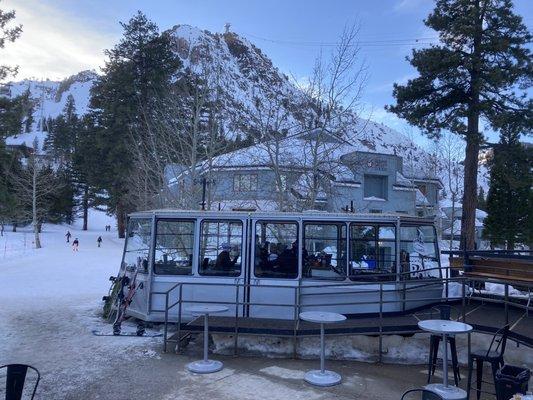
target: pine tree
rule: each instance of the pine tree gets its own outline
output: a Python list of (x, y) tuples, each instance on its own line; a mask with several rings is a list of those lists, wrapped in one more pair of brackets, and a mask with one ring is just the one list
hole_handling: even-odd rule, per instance
[(106, 189), (109, 195), (108, 204), (109, 210), (117, 215), (117, 221), (119, 236), (124, 237), (126, 215), (133, 207), (128, 198), (129, 178), (132, 168), (132, 162), (129, 156), (130, 147), (135, 145), (132, 141), (132, 131), (142, 131), (143, 116), (151, 113), (155, 97), (163, 94), (171, 85), (172, 77), (181, 65), (179, 58), (172, 50), (170, 37), (166, 34), (160, 34), (157, 26), (139, 11), (128, 23), (121, 23), (124, 30), (124, 36), (114, 48), (105, 52), (109, 59), (103, 69), (104, 74), (98, 79), (91, 91), (91, 106), (94, 118), (100, 128), (97, 132), (97, 149), (100, 153), (100, 161), (97, 166), (98, 186)]
[(491, 161), (490, 184), (487, 200), (487, 209), (488, 215), (484, 222), (483, 236), (490, 241), (492, 246), (504, 245), (508, 249), (514, 249), (515, 245), (519, 243), (529, 244), (532, 239), (531, 215), (533, 211), (532, 195), (531, 186), (533, 182), (530, 170), (533, 166), (533, 157), (532, 151), (519, 142), (519, 135), (507, 132), (502, 134), (499, 144), (495, 147), (493, 157)]
[[(22, 25), (11, 26), (11, 24), (15, 18), (15, 10), (5, 11), (0, 8), (0, 49), (4, 47), (6, 42), (14, 42), (20, 35), (22, 31)], [(11, 75), (15, 75), (17, 71), (17, 67), (2, 65), (0, 65), (0, 82), (4, 80), (7, 76)]]
[(439, 33), (440, 44), (424, 49), (414, 50), (409, 60), (419, 73), (419, 77), (409, 80), (406, 85), (395, 84), (393, 92), (397, 105), (389, 106), (389, 110), (420, 128), (431, 137), (438, 137), (442, 130), (449, 130), (464, 137), (466, 144), (464, 167), (465, 172), (461, 229), (461, 248), (471, 249), (475, 248), (475, 216), (477, 187), (478, 153), (484, 136), (480, 130), (480, 118), (492, 129), (499, 130), (511, 123), (521, 126), (522, 133), (530, 133), (532, 129), (533, 101), (520, 93), (520, 89), (527, 86), (533, 76), (531, 51), (526, 47), (531, 40), (531, 36), (519, 15), (514, 14), (512, 0), (437, 0), (435, 8), (425, 21), (426, 25)]
[(479, 189), (477, 197), (477, 208), (481, 210), (486, 211), (486, 203), (485, 194), (484, 190), (482, 186), (480, 186)]

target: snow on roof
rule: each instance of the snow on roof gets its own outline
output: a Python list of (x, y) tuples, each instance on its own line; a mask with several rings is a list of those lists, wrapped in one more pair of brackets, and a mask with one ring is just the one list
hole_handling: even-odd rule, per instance
[(47, 136), (47, 132), (28, 132), (30, 133), (25, 133), (17, 135), (7, 137), (5, 140), (6, 145), (10, 145), (14, 146), (25, 145), (26, 147), (33, 148), (35, 139), (37, 139), (37, 144), (38, 148), (35, 150), (39, 151), (43, 149), (43, 145), (45, 140)]

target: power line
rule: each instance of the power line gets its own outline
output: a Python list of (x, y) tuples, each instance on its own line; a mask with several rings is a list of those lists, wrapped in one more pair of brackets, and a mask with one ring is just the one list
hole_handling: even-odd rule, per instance
[[(438, 37), (420, 37), (418, 38), (394, 39), (372, 40), (362, 40), (352, 44), (352, 46), (369, 47), (389, 47), (408, 46), (427, 45), (434, 44)], [(333, 47), (341, 44), (338, 42), (324, 42), (302, 41), (283, 40), (267, 38), (247, 33), (243, 33), (244, 35), (255, 39), (277, 44), (294, 46), (315, 47)]]

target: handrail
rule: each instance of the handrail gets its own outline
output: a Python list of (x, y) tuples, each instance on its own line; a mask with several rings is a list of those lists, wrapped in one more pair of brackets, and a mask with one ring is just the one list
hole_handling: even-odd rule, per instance
[[(380, 357), (381, 351), (383, 330), (384, 306), (388, 304), (407, 304), (413, 302), (439, 302), (462, 298), (462, 320), (466, 321), (466, 297), (471, 296), (475, 293), (467, 293), (467, 286), (471, 287), (474, 282), (494, 282), (504, 285), (505, 293), (503, 300), (483, 297), (485, 301), (504, 305), (507, 323), (509, 318), (509, 305), (529, 311), (530, 307), (529, 302), (525, 305), (510, 301), (509, 296), (509, 286), (513, 285), (512, 281), (507, 280), (503, 281), (492, 278), (462, 276), (443, 278), (432, 277), (432, 278), (384, 282), (335, 282), (319, 285), (306, 285), (299, 281), (297, 286), (288, 286), (276, 284), (258, 285), (260, 284), (246, 283), (179, 282), (164, 292), (153, 292), (152, 295), (159, 294), (165, 294), (165, 308), (164, 351), (167, 351), (167, 342), (177, 342), (168, 338), (168, 322), (169, 311), (179, 305), (177, 328), (178, 340), (177, 338), (178, 350), (180, 346), (180, 335), (182, 323), (182, 305), (191, 303), (198, 304), (221, 304), (235, 306), (234, 345), (235, 353), (237, 348), (239, 330), (238, 326), (240, 318), (238, 314), (239, 307), (244, 306), (290, 307), (294, 309), (294, 346), (296, 346), (296, 340), (299, 310), (301, 306), (300, 297), (337, 294), (340, 292), (305, 293), (305, 289), (322, 288), (353, 288), (353, 290), (343, 291), (342, 294), (365, 294), (374, 293), (379, 294), (379, 319)], [(410, 282), (414, 284), (403, 289), (404, 292), (412, 292), (424, 287), (454, 283), (461, 284), (463, 289), (460, 297), (447, 298), (437, 297), (428, 297), (412, 299), (407, 298), (393, 299), (386, 299), (385, 294), (389, 292), (398, 292), (397, 283), (405, 284)], [(273, 303), (246, 301), (239, 301), (239, 290), (253, 287), (270, 288), (275, 288), (295, 291), (295, 301), (291, 303)], [(234, 287), (236, 292), (235, 299), (231, 301), (208, 301), (183, 299), (183, 286), (205, 286)], [(325, 303), (318, 303), (306, 305), (315, 307), (332, 306), (353, 306), (375, 304), (377, 301), (362, 301), (352, 300), (347, 302)], [(171, 294), (179, 287), (179, 299), (171, 303), (169, 299)], [(523, 282), (513, 282), (518, 285), (527, 287), (530, 292), (533, 287), (533, 283)], [(367, 286), (375, 284), (376, 288), (358, 290), (359, 286)], [(394, 288), (386, 289), (387, 285), (394, 285)], [(450, 267), (441, 269), (452, 269)], [(160, 310), (151, 310), (156, 312)]]

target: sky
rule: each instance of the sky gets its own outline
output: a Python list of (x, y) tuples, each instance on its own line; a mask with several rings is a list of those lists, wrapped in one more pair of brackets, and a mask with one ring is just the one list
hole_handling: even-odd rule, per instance
[[(436, 34), (422, 23), (433, 7), (433, 0), (321, 0), (157, 0), (0, 0), (0, 8), (16, 10), (16, 22), (23, 25), (23, 35), (14, 43), (8, 44), (1, 54), (2, 63), (20, 65), (18, 79), (30, 77), (37, 78), (61, 79), (86, 69), (99, 70), (105, 59), (104, 50), (112, 47), (120, 38), (122, 31), (119, 22), (127, 20), (140, 9), (163, 30), (178, 24), (188, 24), (214, 32), (223, 32), (225, 23), (230, 23), (232, 31), (247, 38), (269, 56), (281, 71), (298, 79), (304, 79), (311, 74), (314, 61), (321, 51), (326, 56), (331, 50), (331, 44), (337, 41), (344, 27), (354, 23), (360, 26), (359, 36), (361, 61), (367, 66), (368, 76), (362, 100), (364, 114), (404, 133), (417, 135), (405, 123), (383, 109), (384, 105), (393, 103), (392, 88), (394, 82), (402, 83), (417, 75), (406, 59), (413, 47), (420, 48), (436, 40)], [(529, 29), (533, 30), (533, 0), (515, 0), (515, 11), (522, 16)]]

